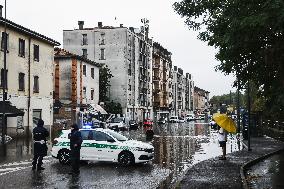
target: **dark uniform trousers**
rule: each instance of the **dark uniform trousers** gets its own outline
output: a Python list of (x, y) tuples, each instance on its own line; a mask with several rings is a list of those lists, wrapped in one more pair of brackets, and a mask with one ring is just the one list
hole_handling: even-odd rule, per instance
[(36, 165), (37, 167), (41, 167), (43, 163), (42, 160), (43, 160), (43, 156), (41, 155), (34, 155), (33, 162), (32, 161), (32, 165), (35, 169)]
[(70, 156), (71, 162), (72, 172), (77, 173), (79, 172), (80, 160), (80, 148), (76, 147), (72, 149), (71, 148)]

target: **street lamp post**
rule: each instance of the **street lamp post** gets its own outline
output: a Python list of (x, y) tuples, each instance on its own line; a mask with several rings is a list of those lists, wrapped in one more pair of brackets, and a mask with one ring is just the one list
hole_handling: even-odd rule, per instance
[(240, 85), (239, 80), (238, 78), (237, 89), (237, 131), (239, 134), (240, 130)]
[(7, 45), (7, 41), (6, 26), (6, 0), (5, 1), (5, 11), (4, 28), (4, 39), (3, 37), (4, 43), (4, 63), (3, 76), (3, 82), (2, 86), (3, 90), (3, 99), (2, 97), (3, 103), (3, 107), (2, 124), (2, 144), (5, 144), (5, 133), (6, 121), (5, 108), (6, 92), (6, 82), (7, 84), (6, 77), (6, 61)]
[(248, 97), (247, 101), (248, 103), (248, 151), (251, 151), (250, 144), (250, 121), (251, 123), (250, 118), (251, 120), (250, 116), (251, 110), (250, 112), (251, 107), (250, 92), (250, 81), (248, 81), (247, 91), (248, 95), (247, 93)]

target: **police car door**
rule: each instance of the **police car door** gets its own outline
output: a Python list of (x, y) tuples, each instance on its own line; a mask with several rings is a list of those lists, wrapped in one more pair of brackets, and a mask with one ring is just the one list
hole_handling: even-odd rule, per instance
[(96, 160), (98, 159), (96, 147), (96, 141), (94, 139), (93, 134), (93, 130), (81, 130), (81, 133), (83, 141), (81, 148), (81, 160)]
[(112, 137), (105, 133), (100, 131), (93, 131), (93, 135), (95, 140), (96, 140), (97, 146), (96, 144), (97, 148), (98, 160), (103, 161), (113, 161), (116, 157), (114, 150), (114, 148), (117, 146), (113, 143), (115, 143), (115, 141)]

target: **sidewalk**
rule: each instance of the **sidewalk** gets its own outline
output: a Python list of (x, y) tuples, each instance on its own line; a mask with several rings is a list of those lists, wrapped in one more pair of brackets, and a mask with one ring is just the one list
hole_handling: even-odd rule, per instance
[[(177, 188), (188, 189), (204, 188), (208, 189), (213, 188), (231, 188), (238, 189), (243, 188), (243, 181), (241, 175), (241, 167), (247, 163), (251, 161), (259, 158), (268, 154), (279, 150), (284, 149), (284, 143), (267, 137), (260, 137), (256, 138), (251, 138), (251, 147), (252, 151), (248, 151), (246, 147), (243, 150), (227, 154), (227, 160), (220, 160), (216, 157), (199, 163), (190, 168), (183, 178), (177, 186)], [(244, 141), (244, 146), (246, 146), (247, 141)]]

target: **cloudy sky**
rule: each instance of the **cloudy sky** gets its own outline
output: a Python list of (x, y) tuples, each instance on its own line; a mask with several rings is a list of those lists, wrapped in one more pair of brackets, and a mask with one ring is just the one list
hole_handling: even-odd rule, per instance
[[(84, 27), (92, 27), (97, 26), (97, 22), (103, 22), (103, 25), (116, 26), (122, 24), (127, 27), (141, 27), (141, 18), (147, 18), (150, 22), (150, 36), (152, 36), (154, 41), (158, 42), (172, 53), (172, 58), (173, 64), (181, 68), (192, 75), (195, 82), (195, 85), (210, 92), (210, 97), (227, 93), (232, 90), (233, 76), (225, 76), (219, 72), (215, 72), (214, 68), (218, 63), (215, 59), (214, 55), (216, 51), (213, 47), (208, 47), (206, 43), (202, 42), (197, 39), (197, 33), (189, 30), (181, 17), (174, 12), (172, 5), (176, 0), (79, 0), (7, 0), (7, 18), (17, 23), (54, 39), (62, 43), (63, 30), (78, 28), (78, 20), (86, 21)], [(4, 5), (4, 0), (0, 0), (0, 4)]]

